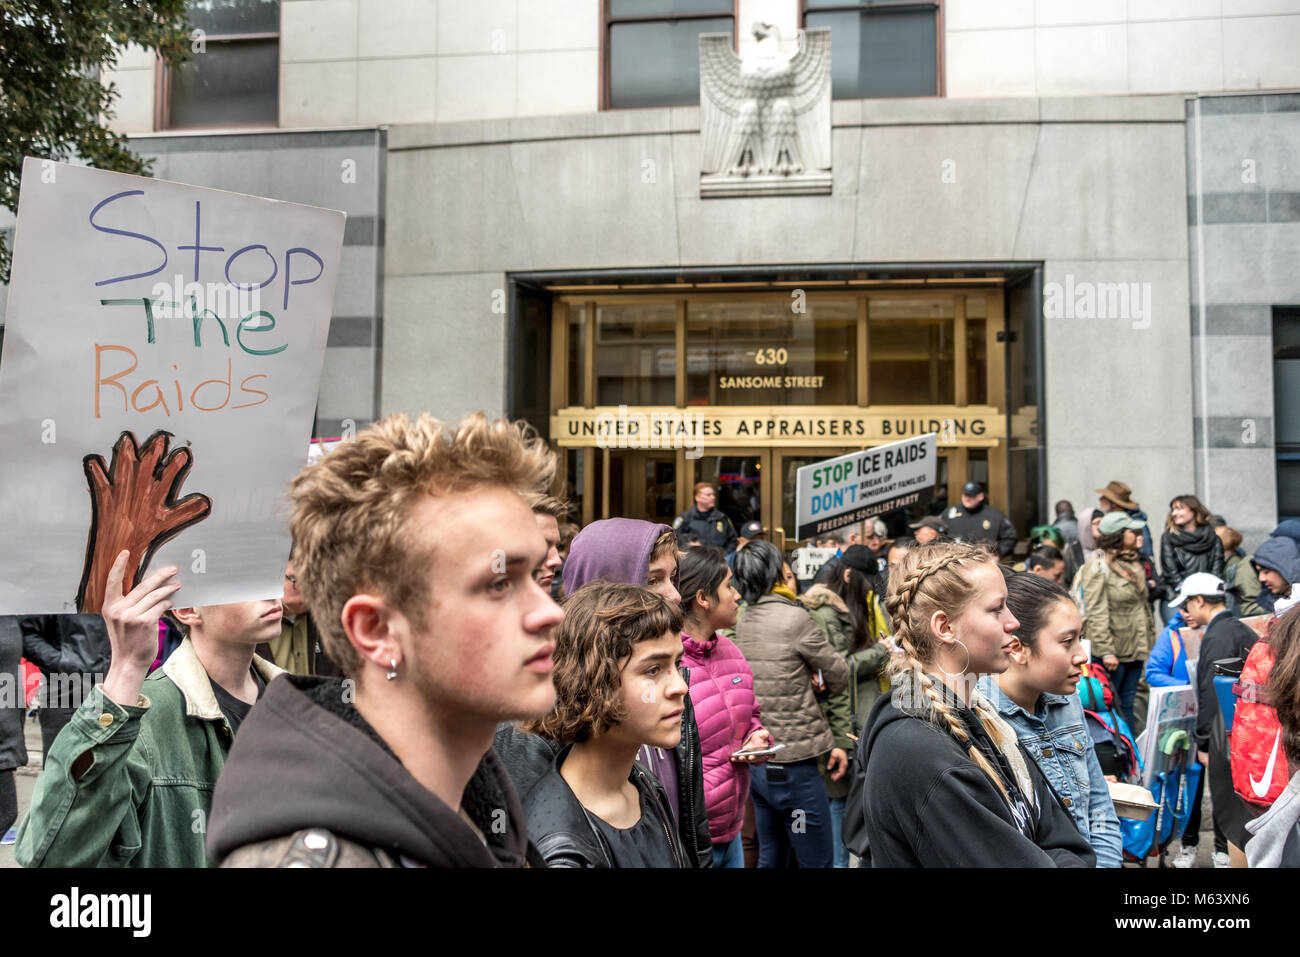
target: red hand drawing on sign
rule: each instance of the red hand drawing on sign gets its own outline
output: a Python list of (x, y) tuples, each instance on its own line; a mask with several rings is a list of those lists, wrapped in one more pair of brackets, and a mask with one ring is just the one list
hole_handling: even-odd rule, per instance
[(82, 613), (101, 613), (108, 573), (122, 550), (131, 552), (124, 576), (133, 588), (142, 578), (154, 553), (165, 543), (211, 513), (211, 499), (200, 493), (177, 497), (193, 462), (193, 454), (187, 446), (167, 452), (172, 434), (161, 430), (152, 433), (140, 447), (131, 431), (123, 431), (114, 446), (111, 462), (107, 467), (101, 454), (88, 454), (83, 460), (92, 500), (92, 514), (83, 573), (77, 596), (77, 608)]

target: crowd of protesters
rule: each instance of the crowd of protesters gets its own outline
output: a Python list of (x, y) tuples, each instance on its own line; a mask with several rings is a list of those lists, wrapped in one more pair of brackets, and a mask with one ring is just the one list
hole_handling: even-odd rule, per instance
[[(1300, 865), (1300, 776), (1282, 775), (1266, 804), (1236, 789), (1244, 760), (1230, 740), (1212, 665), (1246, 661), (1290, 769), (1300, 768), (1300, 522), (1284, 522), (1249, 555), (1239, 534), (1189, 493), (1172, 499), (1157, 545), (1130, 486), (1110, 480), (1082, 512), (1060, 501), (1053, 524), (1031, 528), (1023, 548), (1012, 523), (973, 481), (962, 487), (960, 503), (916, 520), (896, 538), (875, 518), (811, 541), (834, 552), (807, 581), (755, 520), (733, 525), (708, 481), (693, 487), (694, 505), (670, 525), (618, 517), (577, 528), (568, 504), (552, 496), (556, 456), (528, 427), (474, 415), (457, 424), (388, 416), (304, 469), (290, 486), (292, 552), (280, 598), (196, 608), (176, 605), (176, 567), (153, 568), (131, 583), (124, 551), (109, 572), (103, 614), (0, 619), (0, 671), (14, 675), (23, 656), (54, 686), (60, 675), (95, 675), (81, 702), (49, 701), (39, 710), (45, 764), (15, 839), (22, 866), (363, 866), (739, 867), (960, 866), (1120, 867), (1127, 853), (1112, 785), (1134, 781), (1132, 731), (1142, 731), (1150, 688), (1189, 687), (1196, 698), (1195, 753), (1204, 769), (1173, 866), (1193, 866), (1203, 790), (1211, 795), (1214, 864)], [(21, 706), (0, 710), (0, 833), (19, 817), (13, 773), (27, 761)]]

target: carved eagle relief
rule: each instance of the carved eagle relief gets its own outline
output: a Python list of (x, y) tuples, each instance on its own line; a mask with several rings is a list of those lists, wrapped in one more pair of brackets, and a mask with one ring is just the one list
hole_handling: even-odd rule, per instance
[(700, 34), (702, 173), (733, 177), (792, 176), (831, 168), (830, 66), (831, 42), (830, 29), (800, 30), (798, 50), (792, 55), (781, 52), (778, 33), (772, 25), (760, 23), (753, 27), (758, 42), (756, 53), (743, 59), (734, 53), (729, 34)]

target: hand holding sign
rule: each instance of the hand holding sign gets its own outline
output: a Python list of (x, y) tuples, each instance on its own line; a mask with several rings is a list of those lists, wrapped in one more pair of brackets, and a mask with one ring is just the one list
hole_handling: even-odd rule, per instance
[(111, 652), (109, 672), (103, 683), (103, 691), (111, 700), (123, 705), (135, 705), (149, 668), (158, 653), (158, 619), (171, 606), (170, 599), (182, 585), (174, 580), (176, 567), (165, 568), (144, 580), (127, 594), (123, 594), (126, 569), (135, 555), (123, 550), (107, 571), (106, 592), (103, 615), (110, 642)]
[(170, 433), (159, 430), (148, 437), (140, 451), (131, 432), (123, 432), (114, 447), (112, 460), (106, 472), (102, 455), (88, 454), (83, 461), (92, 496), (92, 515), (82, 579), (76, 603), (81, 613), (98, 613), (112, 595), (107, 584), (110, 568), (117, 569), (123, 550), (130, 553), (125, 561), (122, 581), (139, 582), (156, 548), (211, 513), (211, 499), (197, 492), (176, 499), (194, 460), (191, 451), (183, 447), (168, 453)]

